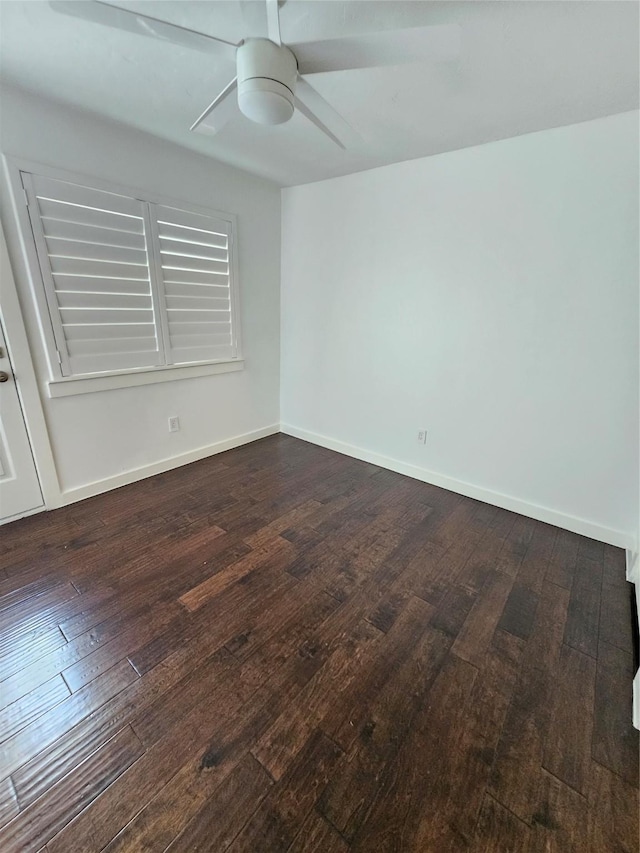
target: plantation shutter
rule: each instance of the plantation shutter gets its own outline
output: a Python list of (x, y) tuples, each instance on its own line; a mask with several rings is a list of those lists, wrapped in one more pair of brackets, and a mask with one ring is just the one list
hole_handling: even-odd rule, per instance
[(157, 258), (156, 272), (160, 281), (159, 289), (164, 295), (166, 318), (165, 336), (167, 363), (182, 364), (203, 361), (226, 360), (237, 357), (234, 303), (233, 305), (231, 252), (232, 222), (167, 206), (151, 204), (150, 209)]
[(22, 177), (28, 200), (29, 211), (60, 363), (63, 375), (88, 374), (97, 372), (156, 366), (165, 363), (158, 331), (158, 297), (153, 291), (148, 252), (147, 204), (137, 199), (23, 172)]

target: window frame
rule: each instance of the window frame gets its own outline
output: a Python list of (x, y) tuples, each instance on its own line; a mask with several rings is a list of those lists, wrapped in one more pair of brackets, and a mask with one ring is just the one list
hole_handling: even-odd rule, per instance
[[(51, 398), (90, 392), (238, 371), (244, 369), (241, 328), (241, 304), (239, 276), (237, 215), (213, 208), (206, 208), (187, 201), (145, 191), (47, 165), (5, 155), (4, 160), (13, 208), (27, 269), (32, 299), (48, 366), (47, 392)], [(37, 240), (32, 228), (27, 195), (22, 182), (21, 172), (29, 173), (139, 200), (144, 204), (165, 206), (230, 222), (229, 249), (230, 260), (229, 269), (232, 331), (236, 355), (230, 358), (181, 364), (167, 364), (104, 371), (88, 374), (63, 375), (58, 355), (58, 346), (54, 329), (55, 322), (51, 314), (37, 248)], [(151, 232), (147, 234), (149, 265), (157, 263)], [(156, 320), (157, 334), (162, 340), (161, 317)], [(149, 223), (145, 215), (145, 228)]]

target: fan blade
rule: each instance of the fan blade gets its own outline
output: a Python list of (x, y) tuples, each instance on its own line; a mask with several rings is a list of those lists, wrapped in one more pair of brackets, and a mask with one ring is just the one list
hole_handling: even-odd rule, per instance
[(279, 13), (279, 4), (278, 0), (266, 0), (267, 18), (267, 33), (270, 40), (278, 45), (281, 45), (281, 39)]
[[(200, 132), (212, 135), (220, 131), (232, 117), (237, 108), (237, 103), (235, 98), (229, 96), (237, 89), (237, 77), (234, 77), (230, 82), (214, 100), (203, 112), (193, 124), (190, 128), (191, 131), (197, 130)], [(204, 120), (214, 112), (213, 118), (207, 124), (203, 124)]]
[(266, 29), (266, 12), (264, 0), (238, 0), (241, 13), (245, 38), (264, 38)]
[(314, 124), (335, 143), (343, 149), (356, 147), (362, 143), (362, 139), (356, 132), (304, 78), (299, 77), (297, 81), (295, 99), (296, 105), (300, 112)]
[(288, 45), (297, 58), (300, 74), (308, 74), (393, 65), (400, 65), (414, 62), (451, 60), (457, 57), (460, 51), (460, 28), (456, 25), (440, 25), (388, 31), (314, 42), (306, 42)]
[(99, 0), (50, 0), (50, 5), (55, 11), (92, 22), (168, 42), (218, 56), (228, 54), (229, 59), (234, 60), (236, 44), (170, 23)]

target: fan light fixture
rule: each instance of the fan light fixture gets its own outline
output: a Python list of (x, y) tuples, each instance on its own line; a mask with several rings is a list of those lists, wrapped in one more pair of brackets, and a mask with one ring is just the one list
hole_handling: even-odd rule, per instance
[(295, 109), (294, 102), (296, 80), (298, 71), (296, 57), (285, 45), (278, 45), (266, 39), (248, 39), (237, 49), (238, 91), (238, 104), (241, 111), (247, 118), (259, 124), (272, 125), (284, 123), (292, 117)]

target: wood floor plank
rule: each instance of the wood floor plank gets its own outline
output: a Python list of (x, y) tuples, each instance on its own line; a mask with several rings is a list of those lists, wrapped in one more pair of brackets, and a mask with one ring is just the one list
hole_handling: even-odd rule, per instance
[(544, 584), (541, 592), (533, 630), (523, 650), (518, 684), (501, 733), (493, 766), (489, 793), (525, 823), (530, 823), (538, 801), (540, 774), (547, 734), (550, 725), (554, 683), (560, 657), (568, 604), (568, 593), (551, 584)]
[(142, 755), (144, 749), (131, 729), (127, 727), (99, 750), (91, 762), (85, 762), (49, 790), (43, 797), (22, 811), (0, 831), (0, 842), (8, 853), (26, 853), (37, 850), (55, 836), (56, 832), (85, 807)]
[(318, 809), (348, 841), (352, 841), (376, 802), (380, 788), (380, 778), (387, 766), (393, 762), (412, 725), (414, 719), (426, 700), (429, 689), (438, 674), (450, 647), (450, 638), (427, 625), (426, 629), (409, 658), (371, 703), (366, 720), (350, 745), (345, 762), (322, 794)]
[[(464, 711), (464, 723), (444, 766), (442, 784), (432, 789), (429, 806), (429, 816), (423, 820), (418, 831), (419, 843), (426, 849), (433, 847), (445, 853), (455, 853), (462, 849), (474, 849), (474, 832), (486, 789), (489, 782), (493, 762), (502, 727), (516, 686), (523, 649), (523, 641), (499, 629), (495, 634), (481, 669), (475, 677)], [(425, 716), (416, 720), (416, 728), (427, 723)]]
[(69, 773), (73, 768), (91, 757), (94, 752), (106, 743), (137, 714), (142, 713), (157, 697), (171, 688), (185, 672), (179, 668), (159, 667), (141, 679), (135, 679), (88, 716), (83, 718), (65, 733), (40, 751), (13, 773), (12, 777), (17, 793), (21, 808), (36, 800), (50, 787)]
[(229, 848), (230, 853), (253, 853), (260, 849), (274, 853), (285, 853), (294, 841), (323, 788), (326, 784), (343, 754), (339, 746), (318, 730), (310, 739), (287, 774), (271, 789)]
[(518, 515), (506, 539), (495, 566), (497, 570), (512, 577), (516, 577), (529, 548), (535, 529), (535, 521)]
[(631, 722), (632, 636), (624, 551), (280, 434), (77, 503), (4, 526), (0, 562), (0, 716), (0, 825), (2, 849), (63, 853), (124, 853), (199, 850), (262, 853), (465, 853), (603, 853), (610, 850), (638, 853), (638, 739)]
[(475, 849), (481, 850), (485, 853), (503, 853), (507, 850), (517, 853), (525, 853), (530, 843), (530, 828), (495, 800), (491, 795), (487, 795), (484, 802), (477, 826), (475, 840)]
[[(283, 712), (295, 695), (321, 665), (326, 656), (320, 652), (306, 653), (306, 646), (301, 638), (311, 629), (303, 623), (291, 627), (286, 637), (274, 639), (271, 648), (264, 648), (264, 660), (278, 660), (281, 665), (274, 673), (261, 667), (266, 684), (250, 680), (248, 693), (237, 677), (222, 681), (213, 690), (204, 680), (205, 690), (200, 702), (187, 712), (182, 711), (168, 729), (166, 717), (150, 720), (146, 712), (136, 724), (136, 729), (143, 732), (148, 740), (148, 750), (144, 757), (119, 779), (93, 806), (69, 825), (51, 844), (51, 853), (62, 853), (67, 850), (90, 851), (105, 848), (111, 838), (108, 851), (135, 849), (135, 845), (163, 849), (183, 828), (240, 760), (244, 749), (250, 748), (273, 720)], [(326, 610), (318, 609), (320, 613), (326, 618)], [(144, 805), (141, 811), (138, 803), (141, 799)], [(185, 731), (190, 733), (185, 743)]]
[(602, 640), (598, 646), (595, 693), (595, 710), (593, 730), (592, 755), (595, 760), (637, 788), (639, 783), (639, 731), (632, 726), (632, 698), (631, 685), (634, 673), (632, 655)]
[(19, 811), (18, 801), (12, 779), (9, 777), (0, 781), (0, 827), (9, 822)]
[(475, 603), (457, 636), (452, 647), (453, 654), (477, 666), (481, 665), (511, 592), (513, 584), (513, 578), (498, 572), (494, 572), (489, 575), (482, 590), (482, 594)]
[[(362, 668), (358, 690), (351, 693), (347, 691), (340, 693), (323, 718), (322, 729), (347, 752), (357, 738), (370, 729), (370, 721), (382, 690), (394, 690), (389, 685), (404, 663), (408, 666), (416, 665), (412, 655), (428, 627), (433, 608), (421, 599), (411, 598), (398, 620), (382, 641), (376, 644), (372, 659)], [(444, 648), (450, 645), (451, 639), (440, 632), (437, 636)], [(426, 662), (430, 669), (439, 665), (442, 660), (438, 657)], [(419, 659), (417, 665), (426, 666)]]
[[(177, 615), (182, 616), (179, 605), (175, 602), (170, 602), (165, 606), (157, 606), (143, 625), (135, 623), (120, 632), (112, 639), (104, 643), (63, 670), (61, 674), (72, 692), (76, 692), (121, 660), (133, 657), (138, 648), (157, 632), (161, 632), (166, 625)], [(136, 668), (138, 675), (143, 674)]]
[(588, 841), (585, 849), (592, 853), (599, 851), (623, 851), (627, 853), (637, 853), (638, 845), (638, 790), (636, 786), (630, 785), (619, 776), (593, 761), (590, 776), (591, 782), (588, 799), (589, 806), (586, 819)]
[(600, 639), (629, 653), (633, 652), (633, 632), (632, 609), (635, 605), (635, 587), (629, 583), (620, 584), (603, 581), (600, 612)]
[(281, 779), (290, 764), (334, 703), (338, 685), (341, 692), (346, 691), (359, 673), (360, 659), (369, 646), (380, 640), (380, 632), (365, 622), (358, 625), (343, 645), (339, 646), (298, 697), (295, 710), (288, 709), (278, 718), (253, 749), (253, 754), (275, 780)]
[(522, 639), (527, 639), (532, 631), (539, 597), (520, 581), (516, 581), (511, 590), (500, 619), (499, 627), (504, 630)]
[(549, 564), (553, 554), (558, 529), (542, 522), (536, 522), (531, 539), (519, 568), (517, 576), (519, 582), (534, 593), (539, 594), (546, 577)]
[(454, 586), (447, 594), (431, 619), (429, 624), (456, 639), (478, 597)]
[[(449, 754), (454, 752), (463, 717), (463, 710), (477, 674), (473, 666), (451, 655), (434, 683), (425, 713), (421, 715), (421, 724), (412, 725), (407, 739), (387, 772), (382, 777), (367, 819), (359, 824), (356, 834), (351, 842), (351, 848), (359, 853), (374, 850), (384, 853), (393, 851), (426, 849), (419, 840), (420, 827), (433, 815), (430, 806), (431, 793), (439, 784), (440, 774)], [(343, 765), (335, 779), (339, 783), (342, 777)], [(417, 762), (410, 756), (421, 755), (421, 761)]]
[(553, 707), (544, 751), (543, 766), (558, 778), (581, 794), (586, 796), (591, 762), (591, 749), (595, 692), (596, 664), (592, 658), (567, 646), (562, 646), (558, 670), (553, 690), (554, 694)]
[(348, 853), (349, 847), (333, 827), (314, 810), (312, 810), (303, 824), (297, 836), (289, 848), (287, 848), (287, 853)]
[[(588, 842), (587, 821), (588, 802), (586, 798), (543, 769), (539, 789), (539, 804), (532, 818), (532, 831), (526, 853), (582, 853), (591, 849)], [(593, 853), (609, 848), (594, 848)]]
[(239, 581), (254, 571), (258, 570), (273, 562), (284, 561), (291, 553), (291, 544), (279, 537), (274, 537), (265, 545), (258, 548), (239, 560), (224, 571), (214, 575), (180, 597), (180, 601), (188, 610), (192, 611), (197, 609), (233, 584)]
[(28, 620), (16, 630), (3, 633), (0, 637), (0, 678), (2, 682), (18, 674), (25, 668), (31, 664), (36, 663), (49, 654), (63, 647), (66, 643), (66, 639), (57, 626), (30, 627)]
[(580, 538), (577, 534), (564, 530), (559, 530), (556, 539), (555, 546), (548, 565), (545, 579), (549, 582), (569, 590), (571, 589), (575, 572), (578, 549)]
[(123, 661), (104, 673), (77, 693), (70, 696), (8, 739), (0, 745), (0, 766), (2, 775), (9, 775), (69, 731), (74, 725), (97, 709), (138, 677), (128, 661)]
[(204, 806), (189, 822), (167, 849), (167, 853), (209, 853), (213, 850), (222, 852), (228, 848), (272, 787), (273, 781), (259, 763), (250, 755), (246, 755), (215, 792), (215, 797), (207, 801)]
[(52, 678), (30, 692), (25, 696), (9, 705), (0, 713), (0, 743), (4, 742), (27, 726), (47, 711), (53, 708), (70, 695), (70, 690), (61, 676), (57, 675)]
[(579, 554), (572, 586), (564, 643), (594, 658), (597, 656), (600, 615), (601, 588), (602, 574), (602, 562), (584, 559)]

